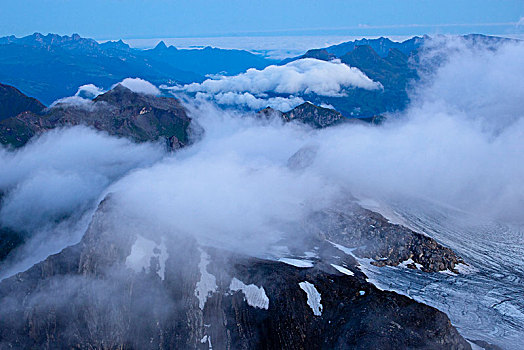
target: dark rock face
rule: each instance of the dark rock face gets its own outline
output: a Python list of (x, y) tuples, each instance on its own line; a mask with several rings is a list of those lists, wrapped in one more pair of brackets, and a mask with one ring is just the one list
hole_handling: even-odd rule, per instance
[(136, 93), (118, 84), (113, 90), (95, 98), (91, 104), (79, 106), (59, 104), (41, 114), (25, 112), (15, 117), (9, 118), (0, 122), (0, 142), (18, 147), (24, 145), (33, 136), (58, 127), (81, 125), (89, 126), (116, 136), (128, 137), (138, 142), (153, 141), (163, 138), (173, 150), (182, 147), (188, 143), (188, 128), (191, 121), (182, 105), (174, 98), (157, 97)]
[(284, 113), (269, 107), (258, 112), (259, 116), (265, 117), (276, 116), (287, 122), (299, 122), (310, 126), (317, 129), (328, 127), (349, 122), (358, 122), (358, 120), (346, 118), (336, 111), (332, 109), (317, 106), (309, 102), (306, 102), (289, 111)]
[(312, 216), (308, 222), (309, 228), (321, 232), (326, 239), (343, 246), (355, 248), (353, 254), (358, 257), (373, 259), (372, 264), (378, 266), (396, 266), (403, 262), (407, 262), (407, 268), (419, 269), (426, 272), (435, 272), (449, 270), (457, 273), (455, 266), (459, 263), (465, 263), (452, 250), (439, 244), (432, 238), (399, 225), (391, 223), (379, 214), (363, 208), (355, 204), (347, 204), (342, 208), (332, 209), (319, 212)]
[[(351, 256), (345, 256), (344, 262), (354, 275), (343, 274), (320, 259), (312, 268), (301, 268), (275, 261), (252, 258), (214, 248), (201, 247), (192, 238), (173, 235), (165, 236), (162, 241), (150, 236), (150, 232), (133, 231), (133, 225), (113, 216), (111, 197), (101, 204), (81, 242), (0, 283), (0, 348), (31, 348), (48, 349), (65, 348), (88, 349), (95, 348), (116, 349), (173, 348), (196, 349), (259, 349), (291, 348), (296, 349), (470, 349), (469, 345), (456, 331), (442, 312), (394, 293), (379, 290), (365, 280)], [(144, 252), (149, 244), (151, 257), (138, 269), (130, 263), (136, 260), (136, 245)], [(319, 235), (317, 239), (329, 247), (329, 243)]]
[(339, 124), (345, 121), (345, 118), (338, 112), (332, 109), (315, 106), (312, 103), (306, 102), (283, 114), (284, 119), (288, 121), (298, 121), (316, 128), (322, 128)]
[(6, 258), (9, 253), (14, 249), (24, 243), (24, 236), (22, 233), (13, 231), (14, 230), (4, 227), (0, 227), (0, 261)]
[(382, 123), (384, 119), (382, 117), (358, 118), (347, 118), (334, 109), (317, 106), (310, 102), (306, 102), (285, 113), (269, 107), (259, 111), (258, 115), (265, 118), (276, 117), (280, 118), (285, 122), (297, 122), (305, 124), (317, 129), (339, 125), (344, 123), (365, 124), (378, 124)]
[(35, 113), (41, 112), (45, 107), (42, 103), (35, 99), (27, 96), (22, 93), (17, 89), (13, 87), (8, 85), (0, 84), (0, 121), (9, 118), (13, 117), (23, 112), (28, 111)]

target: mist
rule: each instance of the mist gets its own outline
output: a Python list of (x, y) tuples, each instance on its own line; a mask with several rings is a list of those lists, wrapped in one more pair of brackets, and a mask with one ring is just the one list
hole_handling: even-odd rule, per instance
[(53, 253), (60, 251), (65, 246), (78, 241), (85, 230), (89, 217), (84, 217), (87, 211), (97, 204), (102, 193), (110, 184), (133, 169), (148, 166), (159, 160), (166, 152), (161, 144), (137, 144), (126, 139), (116, 138), (89, 128), (79, 126), (71, 128), (56, 129), (43, 134), (19, 150), (0, 149), (0, 162), (3, 166), (0, 170), (0, 190), (3, 194), (0, 218), (0, 225), (25, 234), (27, 242), (11, 260), (3, 263), (1, 276), (10, 269), (7, 265), (21, 263), (20, 268), (27, 267)]
[[(309, 214), (355, 195), (385, 201), (414, 198), (427, 200), (490, 219), (522, 224), (524, 217), (521, 210), (524, 198), (524, 131), (523, 108), (519, 97), (524, 96), (524, 64), (524, 44), (507, 42), (496, 50), (449, 38), (442, 46), (428, 49), (422, 58), (429, 60), (444, 53), (437, 67), (423, 77), (410, 93), (411, 103), (405, 112), (388, 116), (388, 121), (380, 126), (350, 124), (319, 130), (277, 119), (262, 120), (256, 114), (223, 110), (205, 99), (185, 100), (190, 115), (205, 131), (202, 138), (191, 146), (168, 155), (156, 144), (137, 144), (82, 128), (62, 129), (47, 133), (18, 151), (1, 150), (0, 189), (5, 193), (0, 218), (3, 225), (32, 232), (34, 237), (41, 237), (36, 245), (29, 244), (16, 255), (18, 265), (5, 275), (29, 266), (45, 256), (79, 240), (100, 200), (110, 193), (116, 218), (132, 218), (153, 241), (160, 242), (161, 236), (190, 237), (203, 244), (257, 256), (264, 255), (286, 235), (292, 234)], [(288, 160), (300, 150), (310, 150), (301, 168), (289, 167)], [(40, 249), (43, 253), (28, 260), (27, 256)], [(58, 232), (61, 239), (49, 240)]]

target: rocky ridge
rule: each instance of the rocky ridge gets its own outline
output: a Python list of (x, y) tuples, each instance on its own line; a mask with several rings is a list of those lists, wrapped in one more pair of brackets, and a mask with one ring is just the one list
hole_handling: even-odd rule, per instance
[(59, 103), (41, 113), (26, 111), (16, 116), (0, 121), (0, 143), (19, 147), (24, 145), (34, 136), (58, 127), (81, 125), (89, 126), (116, 136), (127, 137), (138, 142), (153, 141), (164, 138), (170, 148), (175, 149), (182, 147), (189, 142), (189, 127), (191, 120), (187, 115), (186, 111), (179, 101), (173, 98), (151, 96), (134, 92), (118, 84), (115, 88), (97, 97), (91, 102), (79, 105), (64, 103)]

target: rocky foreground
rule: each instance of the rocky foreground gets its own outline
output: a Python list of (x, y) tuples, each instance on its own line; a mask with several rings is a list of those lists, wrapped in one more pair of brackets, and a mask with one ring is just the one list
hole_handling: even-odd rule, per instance
[[(347, 253), (341, 243), (351, 243), (341, 226), (337, 229), (330, 228), (327, 241), (320, 230), (312, 241), (311, 265), (300, 265), (300, 258), (277, 261), (243, 256), (227, 251), (201, 246), (193, 239), (175, 234), (159, 235), (124, 221), (114, 212), (110, 196), (101, 204), (81, 242), (0, 283), (0, 348), (143, 349), (147, 348), (228, 349), (275, 348), (310, 349), (470, 349), (470, 345), (460, 336), (444, 313), (396, 293), (379, 290), (366, 280), (354, 256)], [(405, 232), (397, 231), (398, 236), (410, 236)], [(439, 252), (448, 252), (436, 244)]]

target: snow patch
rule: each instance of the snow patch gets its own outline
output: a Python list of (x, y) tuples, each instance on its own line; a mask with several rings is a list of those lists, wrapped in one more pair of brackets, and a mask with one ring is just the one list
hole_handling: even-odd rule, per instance
[(298, 283), (300, 287), (307, 295), (307, 303), (312, 310), (315, 316), (321, 316), (323, 308), (321, 304), (321, 295), (317, 290), (314, 285), (306, 281)]
[(419, 263), (414, 262), (411, 257), (408, 259), (402, 262), (398, 265), (399, 267), (408, 268), (408, 265), (413, 264), (414, 264), (417, 269), (421, 270), (423, 267), (423, 265)]
[(131, 249), (130, 255), (126, 258), (125, 265), (138, 273), (143, 271), (146, 272), (150, 270), (152, 261), (157, 260), (158, 264), (156, 272), (163, 281), (165, 277), (165, 265), (168, 255), (163, 239), (161, 244), (159, 245), (155, 242), (138, 235)]
[(461, 263), (460, 263), (455, 266), (455, 267), (461, 275), (462, 274), (471, 274), (479, 271), (478, 270), (472, 266)]
[(236, 278), (233, 278), (230, 285), (229, 289), (232, 291), (242, 291), (245, 297), (246, 302), (251, 306), (257, 308), (265, 309), (267, 310), (269, 306), (269, 299), (267, 296), (263, 287), (259, 287), (254, 284), (246, 285), (241, 281)]
[(335, 247), (343, 252), (348, 255), (350, 255), (356, 258), (356, 256), (352, 252), (358, 248), (348, 248), (344, 246), (338, 244), (330, 241), (327, 241), (330, 243)]
[(309, 268), (314, 266), (311, 260), (304, 260), (288, 258), (279, 258), (278, 261), (297, 267), (304, 268)]
[(407, 266), (414, 263), (415, 262), (411, 259), (413, 258), (410, 258), (402, 262), (397, 266), (402, 267), (408, 268), (407, 267)]
[(304, 257), (309, 258), (318, 258), (318, 257), (317, 253), (308, 251), (304, 252)]
[(210, 261), (209, 256), (205, 251), (199, 248), (200, 254), (200, 261), (198, 265), (200, 272), (200, 280), (196, 283), (195, 294), (199, 301), (199, 309), (203, 310), (208, 297), (217, 290), (218, 286), (217, 285), (215, 276), (211, 274), (207, 271), (207, 267)]
[(474, 350), (484, 350), (486, 349), (476, 344), (475, 343), (468, 340), (465, 340), (471, 345), (471, 349)]
[(348, 269), (341, 266), (335, 264), (331, 264), (331, 266), (335, 268), (338, 271), (342, 273), (350, 276), (354, 276), (354, 273)]

